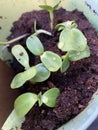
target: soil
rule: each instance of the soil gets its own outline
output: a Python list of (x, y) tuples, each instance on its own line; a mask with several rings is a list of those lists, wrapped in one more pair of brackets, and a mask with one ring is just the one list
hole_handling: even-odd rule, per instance
[[(42, 83), (39, 83), (35, 85), (31, 85), (29, 82), (21, 89), (22, 93), (27, 91), (32, 92), (38, 93), (41, 91), (43, 92), (55, 86), (59, 88), (61, 93), (57, 100), (57, 104), (55, 108), (49, 108), (44, 105), (40, 107), (36, 104), (32, 109), (26, 116), (26, 121), (23, 123), (22, 128), (24, 130), (55, 130), (63, 124), (65, 123), (74, 117), (79, 113), (87, 106), (89, 101), (90, 101), (93, 94), (97, 89), (98, 87), (98, 41), (97, 34), (95, 30), (83, 14), (83, 13), (79, 12), (76, 10), (72, 12), (65, 11), (63, 8), (56, 10), (54, 13), (55, 16), (54, 21), (54, 26), (58, 23), (60, 23), (69, 20), (73, 20), (78, 24), (78, 28), (82, 31), (87, 38), (88, 43), (90, 47), (91, 52), (91, 56), (88, 58), (75, 62), (71, 63), (71, 66), (68, 71), (62, 74), (59, 71), (55, 73), (52, 73), (51, 77), (46, 81)], [(41, 10), (43, 11), (38, 11), (28, 12), (22, 15), (18, 21), (14, 22), (13, 26), (11, 30), (12, 34), (10, 35), (8, 39), (11, 39), (25, 33), (34, 33), (33, 25), (34, 23), (35, 18), (37, 22), (37, 28), (40, 29), (44, 29), (50, 31), (51, 31), (49, 23), (50, 23), (49, 14), (45, 11)], [(55, 30), (52, 30), (53, 37), (42, 34), (39, 37), (41, 40), (45, 48), (45, 50), (51, 50), (59, 54), (59, 55), (63, 54), (61, 52), (57, 47), (59, 33), (58, 31), (54, 29)], [(40, 62), (39, 57), (34, 57), (34, 55), (29, 52), (28, 51), (30, 58), (30, 65), (32, 65), (36, 64)], [(19, 71), (23, 71), (23, 67), (14, 59), (14, 61), (12, 65), (17, 74)], [(25, 43), (24, 45), (26, 39), (24, 39), (17, 42), (25, 46)], [(10, 47), (10, 48), (14, 45), (11, 45)]]

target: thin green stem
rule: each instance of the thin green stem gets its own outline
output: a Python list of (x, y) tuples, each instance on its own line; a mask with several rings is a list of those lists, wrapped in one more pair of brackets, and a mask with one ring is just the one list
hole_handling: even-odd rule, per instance
[(52, 9), (49, 13), (50, 13), (50, 23), (51, 29), (53, 29), (53, 25), (54, 17), (54, 13)]
[(9, 41), (4, 42), (0, 42), (0, 45), (5, 45), (13, 43), (20, 40), (21, 39), (22, 39), (27, 36), (29, 35), (29, 33), (25, 33), (27, 34), (24, 34), (20, 36)]
[(52, 36), (52, 33), (42, 29), (38, 30), (37, 29), (35, 33), (31, 35), (31, 37), (36, 36), (42, 33), (45, 34), (50, 35), (48, 36)]

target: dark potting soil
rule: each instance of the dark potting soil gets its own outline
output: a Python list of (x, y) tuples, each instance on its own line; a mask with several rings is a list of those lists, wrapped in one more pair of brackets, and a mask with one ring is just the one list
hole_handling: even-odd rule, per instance
[[(61, 8), (61, 9), (55, 11), (54, 14), (55, 15), (54, 22), (54, 26), (58, 23), (60, 23), (69, 20), (73, 20), (78, 24), (78, 28), (83, 32), (87, 39), (91, 52), (91, 56), (88, 58), (75, 62), (71, 63), (71, 65), (68, 71), (62, 74), (59, 71), (55, 73), (52, 73), (51, 77), (46, 81), (42, 83), (37, 83), (36, 85), (32, 85), (28, 82), (21, 90), (23, 90), (23, 92), (27, 91), (31, 92), (38, 93), (41, 91), (44, 92), (50, 88), (54, 87), (54, 85), (59, 88), (61, 93), (57, 100), (57, 104), (55, 108), (50, 108), (44, 105), (40, 107), (36, 104), (32, 109), (26, 116), (26, 121), (23, 123), (22, 128), (24, 130), (55, 130), (63, 124), (65, 123), (74, 117), (84, 109), (87, 105), (91, 98), (93, 94), (97, 89), (98, 85), (98, 41), (97, 34), (95, 30), (82, 13), (76, 10), (72, 12), (65, 11), (65, 10)], [(8, 39), (11, 39), (25, 33), (34, 33), (33, 24), (34, 26), (34, 21), (36, 18), (37, 24), (37, 29), (44, 29), (50, 31), (51, 31), (49, 23), (50, 23), (49, 14), (45, 11), (32, 11), (34, 12), (29, 12), (22, 15), (18, 21), (14, 22), (13, 26), (11, 30), (12, 34), (10, 35)], [(38, 35), (41, 40), (45, 48), (45, 50), (51, 50), (59, 54), (60, 55), (62, 54), (60, 50), (57, 47), (57, 46), (59, 34), (55, 28), (52, 32), (53, 36), (52, 37), (42, 34)], [(36, 57), (28, 51), (30, 58), (30, 65), (33, 65), (40, 62), (39, 57)], [(12, 65), (16, 72), (23, 71), (23, 67), (14, 59), (14, 61)], [(23, 40), (21, 40), (17, 43), (23, 44), (24, 47), (26, 39)], [(28, 87), (28, 83), (30, 86), (31, 87)], [(10, 50), (12, 46), (11, 44), (10, 48)]]

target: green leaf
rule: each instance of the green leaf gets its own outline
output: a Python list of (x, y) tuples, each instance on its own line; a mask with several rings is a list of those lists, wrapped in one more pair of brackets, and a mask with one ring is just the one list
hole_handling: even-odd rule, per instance
[(64, 29), (65, 28), (69, 28), (69, 29), (73, 28), (77, 28), (77, 24), (73, 21), (66, 21), (68, 22), (64, 22), (56, 25), (55, 28), (59, 30), (59, 31)]
[(56, 103), (56, 100), (60, 93), (59, 89), (57, 88), (54, 88), (50, 89), (43, 94), (42, 97), (42, 102), (49, 107), (55, 107)]
[(27, 93), (20, 95), (15, 101), (14, 106), (16, 114), (20, 117), (24, 117), (31, 109), (37, 101), (37, 95), (32, 93)]
[(65, 56), (65, 57), (62, 64), (61, 69), (62, 74), (63, 73), (68, 69), (70, 65), (70, 60), (69, 62), (68, 56)]
[(21, 65), (25, 67), (25, 69), (28, 69), (30, 67), (29, 64), (29, 58), (27, 53), (25, 49), (23, 49), (25, 48), (20, 45), (16, 45), (12, 48), (11, 52), (12, 50), (12, 53), (17, 60)]
[(69, 60), (72, 61), (76, 61), (81, 59), (86, 58), (90, 56), (90, 51), (88, 46), (87, 46), (84, 51), (76, 52), (78, 51), (71, 51), (67, 52), (69, 53)]
[(39, 7), (50, 12), (50, 11), (54, 10), (52, 9), (54, 8), (48, 5), (40, 5)]
[(38, 37), (34, 36), (30, 36), (32, 37), (28, 37), (26, 41), (27, 48), (31, 51), (30, 52), (34, 54), (35, 55), (41, 55), (44, 51), (43, 45), (42, 44)]
[(44, 65), (49, 71), (54, 72), (58, 70), (61, 66), (62, 64), (62, 60), (59, 55), (56, 54), (50, 51), (47, 51), (42, 54), (44, 55), (41, 55), (41, 60)]
[(36, 34), (37, 31), (37, 23), (35, 18), (34, 23), (34, 30)]
[(12, 81), (11, 84), (11, 88), (13, 89), (21, 87), (24, 83), (32, 78), (36, 75), (37, 71), (35, 67), (32, 67), (27, 70), (16, 75)]
[(53, 7), (49, 5), (39, 5), (39, 7), (50, 12), (56, 9), (57, 7), (58, 9), (58, 7), (61, 2), (60, 0), (54, 7)]
[(50, 72), (41, 62), (40, 64), (39, 64), (35, 66), (37, 70), (37, 74), (29, 81), (33, 82), (31, 83), (42, 82), (48, 79), (49, 78), (51, 73)]
[(62, 50), (63, 51), (72, 51), (70, 50), (78, 51), (82, 51), (86, 48), (87, 44), (87, 40), (81, 31), (75, 28), (71, 28), (73, 29), (65, 29), (61, 32), (58, 45), (58, 48)]
[(54, 10), (57, 9), (61, 2), (60, 0), (53, 8)]

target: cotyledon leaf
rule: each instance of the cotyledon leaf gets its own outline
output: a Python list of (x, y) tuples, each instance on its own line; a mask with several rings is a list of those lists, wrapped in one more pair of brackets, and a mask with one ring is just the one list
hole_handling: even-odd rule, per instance
[(24, 83), (32, 78), (36, 75), (37, 71), (36, 67), (32, 67), (27, 70), (23, 72), (17, 74), (14, 78), (11, 83), (11, 88), (13, 89), (21, 87)]
[(30, 92), (26, 93), (25, 93), (19, 96), (15, 101), (14, 106), (16, 114), (20, 117), (23, 117), (27, 114), (37, 101), (38, 99), (36, 94), (32, 93), (28, 93)]
[(51, 73), (41, 62), (40, 64), (39, 64), (35, 66), (37, 70), (37, 74), (29, 81), (33, 82), (31, 83), (42, 82), (48, 79)]
[(41, 55), (44, 51), (44, 50), (43, 46), (41, 42), (37, 36), (31, 36), (27, 38), (26, 43), (27, 48), (31, 51), (30, 52), (34, 54), (35, 55)]
[(71, 50), (76, 51), (82, 51), (86, 48), (87, 44), (87, 39), (86, 38), (80, 30), (76, 28), (71, 28), (73, 29), (65, 29), (61, 32), (58, 45), (58, 48), (62, 50), (63, 51), (73, 51)]
[(47, 51), (42, 54), (44, 55), (41, 55), (41, 60), (44, 65), (49, 71), (54, 72), (58, 70), (61, 66), (62, 64), (62, 60), (59, 55), (56, 54), (56, 53), (49, 51)]
[(46, 105), (50, 107), (55, 107), (56, 103), (56, 100), (60, 93), (60, 90), (57, 88), (52, 88), (50, 89), (43, 94), (42, 97), (42, 102)]
[(19, 45), (15, 45), (14, 48), (13, 46), (11, 51), (14, 56), (21, 65), (25, 67), (25, 69), (28, 69), (30, 67), (29, 64), (29, 58), (27, 53), (23, 46)]

